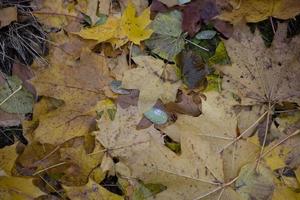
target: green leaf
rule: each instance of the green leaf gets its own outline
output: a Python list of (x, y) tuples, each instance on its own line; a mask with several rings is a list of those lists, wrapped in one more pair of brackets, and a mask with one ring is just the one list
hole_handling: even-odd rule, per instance
[(229, 55), (228, 57), (227, 51), (225, 47), (225, 45), (223, 41), (221, 41), (218, 45), (216, 49), (215, 54), (211, 57), (209, 59), (209, 65), (219, 64), (223, 65), (232, 63), (230, 61)]
[(208, 85), (206, 89), (205, 90), (206, 92), (211, 91), (220, 91), (221, 85), (221, 79), (219, 74), (211, 74), (207, 76)]
[(158, 34), (170, 36), (174, 37), (178, 37), (181, 35), (182, 31), (181, 27), (182, 21), (182, 16), (181, 12), (180, 12), (176, 10), (166, 13), (158, 13), (151, 25), (151, 29), (156, 33)]
[(8, 83), (6, 83), (0, 87), (0, 109), (6, 112), (11, 113), (17, 113), (22, 114), (31, 113), (33, 109), (33, 107), (34, 99), (32, 94), (24, 88), (22, 86), (22, 81), (13, 75), (12, 77), (7, 77)]
[(182, 31), (181, 27), (182, 21), (182, 14), (178, 11), (175, 10), (167, 13), (159, 13), (154, 20), (151, 25), (151, 27), (154, 32), (149, 40), (146, 40), (146, 44), (148, 48), (152, 50), (152, 52), (167, 60), (173, 61), (175, 56), (184, 48), (185, 43), (184, 39), (186, 35), (182, 35)]
[(115, 117), (117, 110), (115, 109), (107, 109), (107, 112), (111, 121), (112, 121), (116, 118)]

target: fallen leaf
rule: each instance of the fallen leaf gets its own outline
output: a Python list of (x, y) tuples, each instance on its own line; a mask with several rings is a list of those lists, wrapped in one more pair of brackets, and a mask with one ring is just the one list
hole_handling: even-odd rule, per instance
[(140, 42), (150, 37), (153, 31), (147, 27), (151, 23), (150, 16), (150, 10), (146, 8), (140, 16), (136, 17), (136, 11), (134, 6), (131, 2), (126, 8), (120, 20), (114, 17), (108, 17), (107, 21), (104, 24), (90, 28), (84, 29), (77, 33), (80, 36), (85, 39), (91, 39), (96, 40), (100, 43), (101, 42), (108, 41), (117, 47), (124, 45), (128, 40), (133, 42), (135, 44), (140, 44)]
[(98, 19), (97, 13), (98, 11), (98, 6), (99, 2), (98, 1), (100, 0), (89, 0), (87, 3), (87, 9), (86, 13), (90, 18), (92, 22), (92, 25), (94, 25)]
[(227, 53), (227, 52), (224, 42), (221, 41), (218, 45), (215, 51), (215, 54), (211, 57), (210, 57), (208, 62), (209, 62), (210, 65), (219, 64), (223, 65), (228, 64), (230, 64), (231, 63), (230, 58)]
[(34, 186), (32, 182), (32, 178), (11, 177), (0, 176), (0, 181), (0, 198), (4, 200), (17, 199), (31, 200), (38, 197), (39, 196), (44, 194), (44, 192), (43, 192), (35, 186)]
[(18, 78), (14, 76), (10, 77), (6, 77), (8, 82), (1, 86), (0, 89), (0, 109), (1, 109), (6, 112), (11, 113), (16, 113), (23, 114), (30, 113), (32, 112), (32, 108), (34, 101), (33, 95), (32, 94), (28, 92), (28, 90), (23, 87), (22, 81)]
[(15, 145), (7, 146), (3, 148), (0, 149), (0, 159), (1, 157), (0, 164), (0, 169), (4, 171), (7, 175), (11, 175), (11, 171), (14, 166), (17, 156), (18, 156), (16, 150), (16, 143)]
[(182, 5), (191, 1), (192, 0), (158, 0), (161, 2), (166, 5), (166, 6), (171, 7), (178, 5)]
[(72, 187), (64, 186), (64, 188), (69, 198), (76, 200), (83, 200), (87, 199), (94, 200), (101, 198), (103, 200), (123, 200), (124, 198), (120, 196), (110, 192), (101, 186), (97, 183), (90, 179), (86, 185), (77, 187)]
[(160, 74), (162, 74), (164, 64), (163, 61), (154, 58), (150, 56), (141, 56), (132, 58), (138, 65), (138, 67), (125, 72), (122, 82), (122, 87), (128, 89), (137, 89), (140, 91), (138, 105), (141, 114), (150, 109), (155, 103), (157, 99), (161, 99), (165, 103), (171, 101), (175, 101), (176, 95), (177, 90), (180, 85), (180, 82), (175, 83), (171, 83), (167, 81), (163, 81), (160, 77)]
[(176, 63), (180, 70), (181, 70), (181, 74), (183, 81), (187, 86), (189, 89), (193, 89), (201, 87), (201, 88), (205, 88), (207, 85), (207, 81), (206, 77), (209, 73), (209, 70), (204, 62), (204, 61), (201, 56), (196, 53), (195, 51), (191, 50), (183, 50), (176, 58)]
[[(34, 137), (38, 142), (54, 144), (62, 143), (73, 137), (80, 136), (89, 132), (94, 122), (94, 118), (96, 115), (96, 105), (98, 101), (102, 99), (103, 90), (104, 86), (109, 84), (110, 80), (106, 63), (105, 58), (89, 51), (86, 49), (82, 51), (79, 63), (71, 62), (71, 65), (65, 65), (66, 60), (73, 60), (57, 49), (60, 56), (55, 57), (49, 62), (52, 63), (52, 67), (44, 70), (37, 71), (37, 76), (32, 82), (36, 88), (39, 95), (51, 97), (64, 101), (64, 105), (61, 106), (53, 111), (40, 116), (39, 117), (39, 125), (35, 131)], [(48, 79), (49, 76), (53, 77), (52, 79)]]
[(260, 165), (256, 172), (255, 165), (253, 164), (248, 164), (243, 167), (240, 172), (239, 177), (235, 184), (236, 187), (238, 188), (237, 191), (245, 199), (249, 199), (254, 198), (258, 200), (271, 200), (275, 185), (274, 186), (272, 172), (268, 169)]
[(217, 18), (232, 22), (235, 24), (243, 19), (244, 19), (248, 22), (258, 22), (266, 19), (269, 17), (274, 17), (280, 19), (287, 19), (295, 17), (296, 15), (300, 13), (300, 3), (296, 0), (286, 0), (284, 1), (280, 0), (276, 0), (271, 3), (267, 0), (243, 0), (242, 2), (238, 0), (230, 0), (230, 4), (232, 5), (232, 11), (226, 11), (222, 13)]
[(188, 32), (189, 36), (193, 37), (199, 31), (201, 27), (201, 23), (205, 22), (206, 23), (218, 14), (217, 5), (216, 7), (215, 1), (207, 0), (196, 0), (186, 5), (183, 9), (183, 15), (182, 28), (183, 32)]
[(166, 109), (170, 112), (174, 112), (182, 114), (184, 114), (192, 116), (197, 117), (202, 113), (201, 110), (201, 99), (199, 95), (200, 94), (195, 93), (187, 94), (187, 92), (179, 90), (177, 93), (177, 97), (175, 102), (171, 102), (167, 104), (166, 105)]
[(241, 25), (235, 32), (233, 37), (224, 42), (230, 58), (232, 62), (232, 65), (221, 66), (219, 69), (225, 74), (222, 84), (223, 89), (227, 89), (240, 96), (242, 105), (252, 105), (261, 102), (273, 102), (275, 98), (277, 102), (287, 101), (299, 103), (300, 87), (298, 80), (300, 76), (299, 72), (298, 47), (298, 41), (295, 37), (291, 42), (285, 42), (286, 29), (283, 24), (279, 24), (278, 30), (275, 35), (274, 41), (271, 48), (265, 48), (262, 40), (258, 34), (252, 35), (247, 27)]
[(5, 8), (1, 8), (0, 11), (0, 28), (4, 27), (8, 25), (12, 22), (17, 21), (18, 14), (17, 12), (17, 8), (15, 7), (7, 7)]
[(98, 0), (99, 4), (99, 13), (106, 15), (109, 15), (110, 11), (111, 1), (109, 0)]
[(146, 41), (146, 45), (155, 53), (165, 59), (173, 61), (174, 57), (184, 48), (185, 41), (184, 40), (184, 36), (182, 36), (181, 24), (182, 22), (182, 14), (178, 11), (175, 10), (167, 13), (159, 13), (151, 24), (151, 27), (154, 32), (150, 39)]
[[(61, 159), (72, 164), (76, 165), (76, 168), (78, 168), (78, 171), (67, 170), (62, 178), (62, 182), (64, 185), (73, 186), (78, 186), (86, 184), (88, 181), (89, 176), (93, 169), (95, 169), (101, 163), (103, 155), (103, 153), (97, 153), (89, 155), (86, 152), (83, 146), (72, 147), (62, 148), (59, 151), (61, 155)], [(100, 151), (100, 149), (97, 150)], [(72, 165), (71, 168), (73, 167)]]
[(277, 186), (274, 191), (273, 195), (272, 200), (287, 200), (285, 199), (292, 200), (298, 200), (300, 198), (300, 194), (295, 192), (291, 189), (285, 186)]

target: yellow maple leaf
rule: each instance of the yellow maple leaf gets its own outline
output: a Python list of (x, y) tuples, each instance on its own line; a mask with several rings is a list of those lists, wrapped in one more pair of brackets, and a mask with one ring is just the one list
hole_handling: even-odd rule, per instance
[(151, 29), (147, 29), (147, 26), (151, 23), (150, 16), (150, 9), (148, 8), (144, 10), (140, 16), (136, 17), (136, 10), (133, 4), (131, 2), (127, 7), (123, 14), (120, 22), (121, 34), (126, 35), (128, 39), (129, 40), (133, 42), (135, 44), (140, 44), (140, 41), (142, 41), (149, 38), (151, 35), (153, 31)]
[(91, 28), (84, 29), (77, 33), (78, 35), (85, 39), (89, 39), (96, 40), (100, 43), (101, 42), (103, 42), (115, 37), (119, 23), (119, 19), (118, 19), (114, 17), (109, 17), (106, 22), (106, 23), (101, 25), (95, 26)]
[(135, 44), (140, 44), (140, 42), (150, 37), (153, 31), (146, 27), (151, 23), (150, 16), (150, 9), (145, 9), (140, 16), (136, 16), (136, 10), (133, 4), (131, 2), (125, 10), (121, 18), (119, 19), (112, 17), (108, 18), (105, 24), (99, 25), (94, 27), (81, 30), (79, 33), (75, 33), (85, 39), (89, 39), (96, 40), (100, 43), (106, 41), (110, 42), (113, 46), (119, 47), (123, 45), (129, 41), (131, 41)]

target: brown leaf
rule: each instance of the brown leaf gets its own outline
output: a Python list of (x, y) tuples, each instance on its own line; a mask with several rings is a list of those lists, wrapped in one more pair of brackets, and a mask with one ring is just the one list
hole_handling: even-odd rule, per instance
[(217, 19), (214, 19), (212, 22), (214, 26), (214, 28), (220, 32), (225, 38), (230, 38), (232, 35), (234, 30), (233, 29), (233, 25), (231, 23)]
[(191, 37), (192, 37), (200, 30), (202, 21), (203, 22), (207, 23), (206, 22), (216, 16), (218, 13), (217, 7), (214, 1), (206, 0), (196, 0), (186, 5), (183, 10), (183, 15), (182, 28), (184, 32), (188, 32)]
[(166, 110), (170, 112), (174, 112), (182, 114), (190, 115), (191, 116), (198, 117), (201, 113), (201, 99), (199, 95), (199, 94), (193, 92), (190, 94), (189, 94), (186, 92), (179, 90), (177, 94), (177, 98), (175, 102), (171, 102), (167, 104), (166, 105)]
[(135, 89), (130, 89), (132, 90), (127, 90), (131, 93), (129, 94), (119, 95), (117, 98), (117, 102), (121, 107), (122, 108), (124, 109), (129, 107), (130, 106), (137, 106), (139, 95), (139, 90)]

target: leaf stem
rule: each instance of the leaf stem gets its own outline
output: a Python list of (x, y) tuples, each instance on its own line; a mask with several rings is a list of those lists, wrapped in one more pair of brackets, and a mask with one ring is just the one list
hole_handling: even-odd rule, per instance
[(208, 52), (209, 52), (209, 49), (208, 49), (197, 44), (185, 38), (184, 39), (184, 40), (193, 45), (199, 48)]

